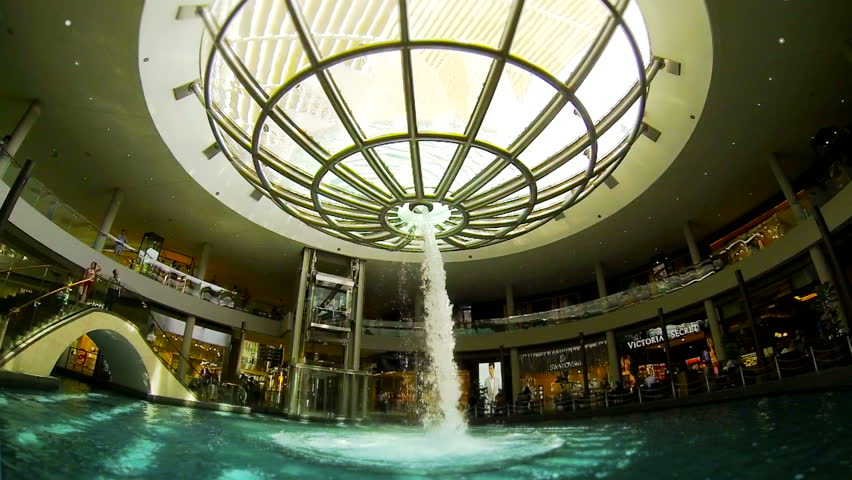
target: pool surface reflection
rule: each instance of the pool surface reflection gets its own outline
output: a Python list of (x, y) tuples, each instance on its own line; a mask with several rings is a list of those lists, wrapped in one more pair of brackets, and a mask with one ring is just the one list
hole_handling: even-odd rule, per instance
[(846, 419), (852, 407), (852, 392), (842, 391), (747, 400), (717, 405), (615, 417), (511, 427), (471, 427), (465, 436), (451, 437), (427, 433), (420, 428), (380, 425), (345, 426), (300, 423), (273, 416), (233, 414), (158, 405), (77, 386), (74, 391), (53, 394), (13, 391), (0, 391), (0, 430), (3, 478), (62, 478), (72, 475), (93, 478), (198, 478), (213, 479), (310, 478), (439, 478), (506, 479), (526, 478), (785, 479), (848, 478), (852, 460), (852, 426)]

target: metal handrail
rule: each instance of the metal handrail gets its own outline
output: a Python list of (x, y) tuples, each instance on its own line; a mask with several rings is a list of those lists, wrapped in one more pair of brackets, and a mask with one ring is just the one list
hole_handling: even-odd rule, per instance
[(10, 313), (19, 313), (23, 309), (45, 298), (55, 294), (64, 290), (67, 290), (84, 283), (96, 280), (97, 276), (95, 279), (91, 278), (85, 278), (79, 281), (60, 287), (40, 296), (35, 299), (29, 301), (17, 307), (10, 309)]

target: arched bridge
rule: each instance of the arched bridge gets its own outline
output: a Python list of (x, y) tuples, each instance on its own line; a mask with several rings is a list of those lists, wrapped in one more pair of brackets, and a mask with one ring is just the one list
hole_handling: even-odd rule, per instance
[(134, 324), (109, 312), (92, 309), (65, 318), (36, 334), (0, 357), (0, 368), (10, 371), (39, 376), (48, 376), (59, 358), (74, 340), (86, 334), (99, 346), (99, 353), (108, 363), (112, 375), (111, 382), (125, 388), (145, 394), (182, 400), (196, 401), (194, 395), (178, 380), (161, 359), (150, 347)]

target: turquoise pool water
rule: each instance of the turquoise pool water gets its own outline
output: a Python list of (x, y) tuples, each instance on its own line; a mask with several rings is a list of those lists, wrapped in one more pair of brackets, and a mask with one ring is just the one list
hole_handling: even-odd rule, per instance
[(82, 478), (201, 478), (205, 479), (328, 478), (459, 478), (482, 479), (554, 478), (665, 479), (852, 479), (852, 392), (844, 391), (753, 400), (629, 416), (511, 427), (474, 427), (462, 439), (432, 436), (417, 428), (392, 426), (346, 426), (305, 424), (271, 416), (249, 416), (158, 405), (77, 386), (59, 394), (0, 391), (0, 452), (2, 456), (2, 479)]

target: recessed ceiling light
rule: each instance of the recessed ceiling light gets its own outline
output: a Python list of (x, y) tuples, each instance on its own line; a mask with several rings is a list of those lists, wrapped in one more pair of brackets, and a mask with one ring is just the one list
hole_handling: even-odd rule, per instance
[(75, 66), (79, 66), (80, 64), (80, 62), (79, 61), (75, 61), (74, 64)]
[(761, 103), (757, 103), (757, 106), (760, 107), (761, 105)]
[(735, 142), (731, 142), (731, 145), (736, 145), (736, 143)]
[(778, 38), (778, 43), (784, 45), (786, 41), (784, 37), (783, 36)]
[(70, 19), (66, 19), (64, 23), (66, 27), (68, 27), (72, 25), (72, 23)]
[(706, 177), (708, 174), (708, 172), (705, 171), (704, 174)]
[(89, 97), (89, 100), (92, 101), (93, 99), (93, 97)]

